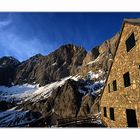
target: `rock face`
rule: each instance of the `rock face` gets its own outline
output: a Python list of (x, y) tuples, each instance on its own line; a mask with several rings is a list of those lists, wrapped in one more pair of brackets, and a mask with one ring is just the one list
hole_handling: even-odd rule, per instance
[(99, 46), (92, 48), (91, 52), (93, 60), (94, 60), (98, 57), (100, 53), (99, 52)]
[(116, 35), (109, 40), (106, 41), (100, 46), (99, 51), (101, 55), (100, 58), (101, 63), (102, 61), (103, 66), (103, 70), (108, 72), (109, 68), (110, 70), (111, 63), (112, 65), (114, 55), (117, 45), (120, 34), (118, 32)]
[(57, 97), (54, 102), (54, 110), (57, 115), (63, 118), (72, 117), (76, 117), (78, 113), (79, 109), (81, 105), (81, 99), (83, 95), (80, 92), (79, 94), (78, 87), (77, 82), (76, 82), (72, 80), (68, 80), (65, 84), (65, 85), (59, 88), (58, 89), (56, 92), (57, 93)]
[(116, 47), (117, 42), (119, 37), (119, 33), (112, 38), (106, 41), (101, 45), (93, 48), (88, 54), (85, 49), (81, 47), (76, 46), (72, 44), (64, 45), (62, 46), (58, 49), (50, 54), (46, 56), (44, 56), (40, 54), (38, 54), (25, 61), (21, 63), (17, 60), (11, 57), (4, 57), (0, 59), (0, 85), (7, 85), (13, 82), (15, 83), (13, 84), (22, 84), (27, 83), (31, 84), (36, 83), (40, 84), (41, 86), (47, 84), (51, 82), (58, 81), (63, 78), (70, 75), (74, 75), (78, 73), (82, 73), (80, 74), (85, 75), (91, 70), (95, 72), (95, 73), (100, 70), (104, 71), (107, 73), (113, 61), (112, 58), (113, 58)]
[[(47, 126), (56, 125), (58, 119), (69, 118), (77, 117), (82, 103), (82, 98), (84, 95), (78, 91), (79, 87), (82, 86), (82, 83), (71, 79), (68, 79), (63, 86), (59, 87), (52, 91), (51, 96), (48, 97), (41, 100), (39, 100), (35, 102), (29, 101), (31, 100), (26, 101), (19, 105), (17, 109), (21, 109), (21, 107), (24, 111), (29, 110), (33, 112), (38, 112), (40, 115), (41, 113), (41, 118), (43, 118), (40, 123), (44, 126), (44, 121), (45, 119), (46, 123)], [(37, 126), (36, 122), (35, 124), (31, 124), (34, 126), (34, 125)]]
[(52, 53), (47, 56), (37, 55), (24, 62), (21, 63), (16, 70), (15, 79), (15, 84), (30, 83), (31, 83), (35, 82), (41, 84), (39, 85), (44, 85), (50, 82), (53, 82), (70, 75), (73, 75), (77, 73), (78, 69), (78, 68), (81, 64), (82, 66), (83, 60), (87, 52), (86, 51), (84, 48), (75, 46), (75, 45), (68, 44), (68, 45), (61, 46), (61, 47)]
[(90, 52), (86, 54), (86, 56), (83, 61), (83, 66), (87, 65), (88, 63), (94, 60), (98, 57), (100, 53), (99, 52), (99, 47), (98, 46), (94, 48), (90, 51)]
[(51, 96), (45, 99), (41, 100), (40, 100), (37, 102), (36, 103), (28, 101), (22, 104), (19, 108), (23, 108), (22, 107), (26, 110), (31, 110), (40, 112), (44, 117), (47, 117), (54, 112), (56, 113), (59, 118), (76, 117), (80, 108), (83, 95), (78, 90), (79, 85), (77, 85), (81, 83), (75, 81), (71, 79), (70, 79), (65, 82), (65, 84), (61, 87), (59, 87), (53, 91), (52, 90)]
[(5, 57), (7, 56), (0, 58), (0, 85), (8, 85), (6, 86), (10, 85), (14, 78), (14, 75), (16, 67), (20, 64), (20, 62), (14, 58), (12, 57)]
[(99, 46), (92, 49), (91, 52), (87, 53), (87, 54), (84, 60), (83, 61), (82, 67), (80, 68), (79, 73), (83, 74), (81, 75), (85, 75), (91, 70), (95, 72), (95, 73), (99, 70), (101, 70), (105, 72), (106, 73), (105, 76), (107, 75), (108, 70), (109, 70), (111, 65), (113, 61), (113, 57), (117, 46), (117, 44), (119, 37), (119, 33), (116, 34), (116, 35)]
[[(85, 95), (87, 96), (83, 96), (80, 108), (78, 115), (78, 116), (83, 117), (87, 117), (92, 115), (92, 111), (91, 108), (93, 104), (96, 97), (92, 95)], [(93, 113), (94, 115), (94, 112)]]
[(4, 111), (11, 108), (15, 106), (15, 104), (10, 102), (2, 101), (0, 101), (0, 111)]

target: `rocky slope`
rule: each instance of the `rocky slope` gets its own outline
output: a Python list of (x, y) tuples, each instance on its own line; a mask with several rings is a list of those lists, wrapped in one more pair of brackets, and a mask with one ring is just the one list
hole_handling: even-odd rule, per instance
[[(11, 110), (10, 108), (1, 108), (0, 117), (0, 126), (28, 126), (26, 125), (35, 126), (39, 126), (36, 124), (38, 120), (41, 120), (41, 126), (47, 126), (56, 125), (58, 119), (69, 118), (83, 117), (87, 117), (93, 115), (94, 115), (95, 112), (94, 112), (90, 109), (94, 103), (94, 100), (98, 95), (100, 91), (99, 90), (103, 87), (102, 83), (91, 84), (89, 80), (83, 79), (79, 76), (73, 76), (75, 77), (70, 76), (59, 81), (40, 87), (36, 85), (27, 85), (13, 86), (6, 89), (1, 87), (0, 86), (0, 91), (1, 91), (3, 95), (1, 96), (4, 98), (0, 98), (0, 103), (3, 105), (9, 105), (9, 103), (15, 103), (14, 105), (9, 107), (14, 107), (15, 105), (15, 108)], [(18, 114), (19, 123), (16, 122), (16, 114)], [(23, 119), (23, 115), (21, 114), (24, 114), (24, 120), (21, 124), (21, 119)], [(2, 103), (5, 101), (5, 104)], [(10, 120), (8, 119), (12, 117)], [(11, 112), (12, 114), (8, 113)]]
[(104, 77), (105, 76), (106, 78), (109, 68), (110, 70), (110, 67), (113, 61), (113, 58), (116, 48), (119, 38), (120, 33), (118, 33), (110, 39), (104, 42), (99, 46), (96, 47), (91, 50), (91, 52), (87, 53), (86, 57), (84, 58), (82, 66), (79, 71), (80, 74), (85, 75), (91, 70), (96, 73), (97, 72), (100, 70), (104, 71), (105, 73)]
[[(106, 41), (101, 45), (93, 48), (88, 54), (85, 49), (71, 44), (66, 45), (62, 46), (58, 49), (50, 54), (46, 56), (40, 54), (36, 55), (21, 63), (17, 60), (11, 57), (5, 57), (0, 59), (0, 112), (0, 127), (9, 126), (48, 126), (52, 126), (57, 124), (57, 120), (64, 118), (91, 117), (100, 112), (99, 105), (99, 101), (100, 97), (108, 71), (112, 62), (117, 43), (119, 38), (119, 32), (114, 37)], [(8, 85), (12, 87), (4, 87)]]
[(12, 81), (13, 83), (14, 78), (14, 74), (17, 67), (20, 63), (18, 60), (12, 57), (4, 57), (0, 58), (0, 85), (8, 85), (6, 86), (11, 85)]
[(16, 84), (31, 83), (36, 82), (34, 83), (39, 83), (40, 85), (44, 85), (50, 82), (58, 81), (59, 80), (67, 76), (76, 74), (79, 66), (81, 65), (86, 54), (87, 53), (85, 49), (84, 48), (69, 44), (67, 45), (61, 46), (61, 47), (47, 56), (37, 55), (32, 57), (28, 60), (23, 62), (17, 67), (14, 82)]

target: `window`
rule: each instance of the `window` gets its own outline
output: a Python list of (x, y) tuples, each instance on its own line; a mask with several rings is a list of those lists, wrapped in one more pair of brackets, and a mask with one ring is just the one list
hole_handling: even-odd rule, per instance
[(113, 91), (116, 91), (117, 89), (117, 84), (115, 79), (113, 82)]
[(108, 84), (108, 91), (110, 94), (110, 84)]
[(128, 72), (123, 75), (124, 81), (124, 86), (127, 87), (131, 85), (130, 80), (129, 72)]
[(129, 52), (135, 45), (135, 37), (133, 32), (126, 41), (125, 43), (126, 45), (127, 52)]
[(115, 120), (114, 117), (114, 108), (110, 108), (110, 118), (111, 120)]
[(104, 117), (107, 117), (107, 112), (106, 107), (102, 108), (104, 109)]
[(136, 114), (135, 110), (130, 109), (126, 109), (126, 115), (127, 119), (128, 127), (138, 127), (137, 121)]

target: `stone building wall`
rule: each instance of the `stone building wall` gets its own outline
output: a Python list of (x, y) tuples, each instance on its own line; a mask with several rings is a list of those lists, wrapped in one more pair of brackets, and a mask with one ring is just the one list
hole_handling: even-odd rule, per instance
[[(127, 122), (126, 113), (126, 109), (134, 109), (136, 112), (136, 116), (138, 125), (140, 128), (140, 69), (139, 64), (140, 66), (140, 25), (125, 23), (124, 26), (121, 37), (119, 45), (114, 60), (108, 79), (104, 92), (102, 96), (101, 103), (102, 121), (109, 127), (126, 127), (128, 126)], [(128, 38), (133, 32), (135, 37), (136, 43), (134, 47), (128, 52), (127, 53), (125, 42)], [(123, 74), (124, 74), (129, 71), (130, 77), (130, 81), (131, 85), (129, 87), (125, 87), (124, 84)], [(114, 121), (110, 119), (110, 107), (114, 108), (114, 115), (115, 119)], [(117, 84), (117, 91), (113, 91), (113, 87), (112, 84), (113, 80), (116, 80)], [(103, 111), (104, 113), (103, 107), (106, 107), (107, 111), (107, 117), (104, 117)], [(108, 88), (108, 84), (110, 84), (110, 92), (109, 94)]]

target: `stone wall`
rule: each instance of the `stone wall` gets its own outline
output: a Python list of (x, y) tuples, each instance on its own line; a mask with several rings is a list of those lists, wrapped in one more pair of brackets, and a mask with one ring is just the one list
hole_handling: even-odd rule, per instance
[[(127, 23), (125, 23), (122, 33), (119, 45), (114, 60), (108, 79), (101, 101), (101, 110), (102, 114), (101, 116), (104, 123), (109, 127), (127, 127), (126, 109), (134, 109), (136, 112), (137, 121), (139, 128), (140, 126), (140, 67), (139, 69), (140, 61), (140, 26), (138, 25), (134, 25)], [(133, 31), (135, 36), (136, 44), (129, 52), (127, 52), (125, 42)], [(124, 87), (124, 83), (123, 74), (127, 72), (129, 71), (131, 85), (128, 87)], [(110, 107), (114, 107), (114, 111), (115, 121), (111, 120), (110, 117), (110, 113), (109, 109)], [(113, 87), (112, 84), (113, 80), (117, 80), (117, 91), (113, 91)], [(107, 117), (104, 117), (103, 111), (103, 107), (107, 107)], [(108, 84), (110, 84), (111, 88), (110, 94), (108, 91)]]

